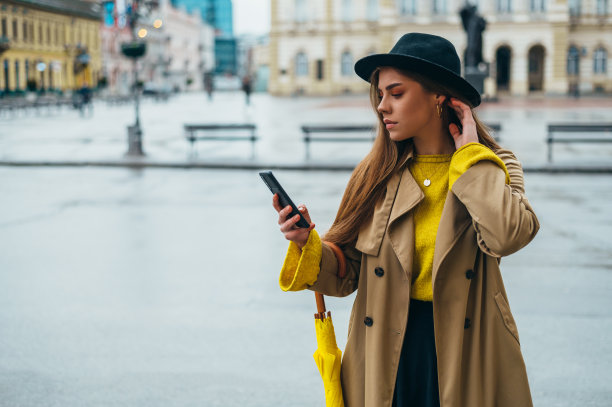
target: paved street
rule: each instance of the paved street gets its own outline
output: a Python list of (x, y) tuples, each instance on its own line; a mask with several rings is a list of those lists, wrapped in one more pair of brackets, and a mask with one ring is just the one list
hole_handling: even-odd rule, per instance
[[(309, 164), (316, 165), (341, 164), (352, 166), (368, 151), (369, 143), (312, 143), (312, 160), (306, 161), (300, 125), (316, 123), (335, 124), (373, 124), (375, 119), (367, 94), (329, 98), (280, 98), (258, 93), (252, 96), (252, 105), (245, 106), (243, 94), (235, 92), (216, 93), (212, 103), (201, 93), (181, 94), (166, 103), (145, 100), (142, 105), (142, 124), (144, 131), (144, 148), (148, 156), (139, 162), (170, 165), (225, 164), (238, 166), (258, 163), (264, 166)], [(0, 162), (24, 163), (55, 162), (80, 163), (88, 162), (105, 163), (125, 163), (124, 154), (127, 150), (127, 126), (135, 122), (133, 105), (109, 106), (102, 102), (96, 102), (93, 117), (81, 118), (75, 110), (52, 111), (14, 117), (4, 115), (0, 117)], [(502, 124), (501, 144), (513, 150), (526, 167), (540, 167), (546, 164), (546, 124), (550, 122), (612, 122), (612, 98), (592, 98), (576, 98), (536, 99), (509, 98), (496, 103), (485, 103), (478, 108), (479, 115), (485, 122)], [(260, 138), (257, 144), (255, 160), (250, 158), (251, 146), (249, 142), (227, 142), (209, 141), (196, 143), (196, 157), (191, 152), (183, 133), (183, 123), (252, 122), (257, 125)], [(611, 168), (612, 144), (585, 144), (555, 145), (554, 150), (555, 164), (561, 166), (597, 166)]]
[[(315, 305), (313, 293), (283, 293), (278, 287), (278, 274), (286, 246), (270, 204), (270, 195), (255, 171), (173, 170), (169, 169), (0, 167), (0, 342), (0, 406), (40, 407), (123, 406), (323, 406), (323, 390), (312, 356), (316, 346), (313, 319)], [(612, 244), (610, 240), (612, 179), (609, 175), (570, 175), (526, 174), (526, 191), (541, 221), (541, 231), (529, 246), (501, 262), (511, 306), (517, 321), (535, 404), (542, 407), (610, 406), (612, 359)], [(320, 232), (330, 226), (349, 173), (277, 171), (278, 178), (297, 201), (307, 203)], [(343, 299), (327, 299), (333, 313), (339, 345), (344, 346), (350, 309), (354, 296)], [(87, 147), (73, 150), (76, 154), (87, 154)]]

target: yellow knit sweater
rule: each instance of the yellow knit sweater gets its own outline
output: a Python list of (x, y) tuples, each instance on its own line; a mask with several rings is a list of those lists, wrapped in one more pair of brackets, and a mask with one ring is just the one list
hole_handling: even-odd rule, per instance
[[(416, 155), (410, 164), (409, 171), (424, 192), (425, 198), (414, 208), (414, 225), (415, 241), (413, 265), (411, 297), (423, 301), (433, 301), (432, 275), (433, 258), (438, 227), (447, 193), (458, 178), (473, 165), (482, 160), (491, 160), (503, 169), (506, 175), (506, 183), (509, 184), (509, 175), (503, 161), (489, 149), (480, 143), (468, 143), (452, 154), (444, 155)], [(279, 281), (281, 288), (285, 291), (297, 291), (307, 288), (316, 281), (320, 270), (321, 250), (322, 241), (314, 229), (310, 235), (308, 241), (301, 251), (292, 241), (290, 243), (282, 269)], [(430, 180), (429, 186), (423, 185), (426, 178)]]

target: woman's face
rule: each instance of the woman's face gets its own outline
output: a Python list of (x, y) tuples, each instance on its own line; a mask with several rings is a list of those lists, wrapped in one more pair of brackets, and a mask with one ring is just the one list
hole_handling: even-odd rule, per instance
[(381, 114), (391, 139), (395, 141), (400, 141), (415, 137), (421, 137), (431, 133), (433, 123), (439, 125), (435, 107), (437, 103), (435, 95), (425, 91), (421, 85), (392, 67), (382, 67), (379, 72), (378, 93), (380, 100), (377, 111)]

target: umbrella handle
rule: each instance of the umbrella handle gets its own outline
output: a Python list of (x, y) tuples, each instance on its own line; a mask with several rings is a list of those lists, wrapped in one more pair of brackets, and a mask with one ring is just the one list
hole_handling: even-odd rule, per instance
[(317, 307), (317, 313), (315, 314), (315, 318), (320, 319), (321, 319), (325, 318), (325, 314), (326, 310), (325, 306), (324, 297), (321, 293), (315, 292), (315, 296)]

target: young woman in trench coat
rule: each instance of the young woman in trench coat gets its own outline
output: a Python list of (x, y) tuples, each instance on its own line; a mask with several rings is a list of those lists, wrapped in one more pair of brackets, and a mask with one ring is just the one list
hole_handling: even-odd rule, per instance
[[(511, 151), (500, 148), (472, 109), (480, 103), (480, 94), (460, 76), (460, 61), (452, 44), (442, 37), (418, 33), (405, 34), (388, 54), (370, 55), (355, 64), (356, 73), (371, 84), (371, 99), (380, 127), (372, 149), (353, 172), (332, 227), (321, 240), (312, 223), (308, 230), (294, 226), (300, 215), (287, 219), (291, 207), (281, 208), (275, 195), (272, 202), (279, 215), (280, 230), (290, 242), (280, 278), (281, 289), (288, 291), (308, 289), (332, 296), (346, 296), (357, 290), (348, 330), (348, 338), (342, 361), (341, 376), (345, 405), (349, 407), (518, 407), (533, 406), (517, 330), (510, 308), (499, 268), (500, 259), (519, 250), (533, 239), (540, 225), (524, 193), (522, 167)], [(307, 209), (300, 205), (301, 214), (311, 222)], [(345, 278), (338, 277), (340, 267), (345, 268)]]

